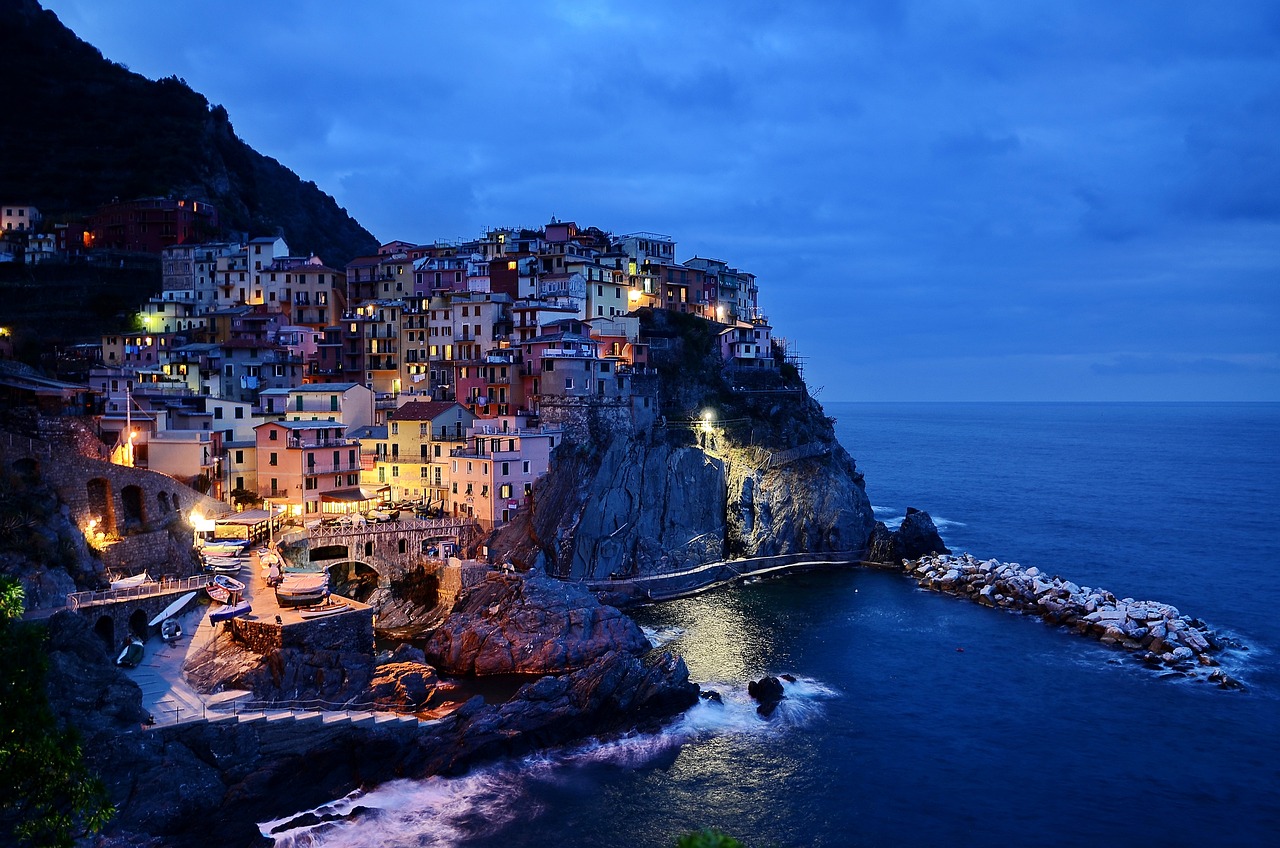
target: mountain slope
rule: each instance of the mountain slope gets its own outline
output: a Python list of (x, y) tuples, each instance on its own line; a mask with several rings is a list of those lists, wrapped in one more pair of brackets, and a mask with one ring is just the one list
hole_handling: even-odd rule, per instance
[(257, 153), (235, 135), (225, 109), (210, 103), (176, 77), (152, 81), (106, 59), (32, 0), (5, 0), (0, 5), (0, 55), (5, 56), (4, 119), (0, 145), (0, 202), (36, 204), (47, 217), (83, 215), (114, 199), (175, 194), (209, 201), (217, 207), (223, 226), (252, 234), (274, 234), (279, 227), (294, 253), (315, 253), (339, 268), (354, 256), (376, 251), (377, 240), (313, 183), (305, 182), (275, 160)]

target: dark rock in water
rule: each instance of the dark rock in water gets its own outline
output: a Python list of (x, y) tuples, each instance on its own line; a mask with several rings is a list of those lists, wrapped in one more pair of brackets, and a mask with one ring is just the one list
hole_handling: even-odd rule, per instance
[(766, 716), (771, 715), (779, 703), (785, 696), (781, 681), (777, 677), (767, 676), (757, 681), (751, 681), (748, 685), (748, 694), (760, 703), (756, 712)]
[(782, 680), (786, 681), (790, 683), (795, 683), (797, 679), (794, 675), (788, 674), (784, 674), (780, 676)]
[(905, 518), (898, 530), (891, 531), (881, 522), (877, 522), (868, 541), (866, 559), (871, 562), (896, 564), (905, 559), (916, 559), (932, 553), (949, 555), (950, 551), (945, 545), (928, 513), (908, 506)]
[(426, 656), (442, 673), (463, 675), (524, 674), (554, 673), (586, 667), (599, 657), (614, 651), (638, 655), (648, 652), (652, 647), (638, 625), (618, 609), (601, 604), (593, 595), (577, 585), (534, 574), (510, 575), (493, 573), (462, 596), (445, 622), (434, 632), (426, 647)]
[(699, 695), (704, 700), (711, 701), (723, 705), (723, 699), (719, 692), (714, 690), (706, 690)]
[(927, 512), (908, 507), (906, 511), (906, 515), (898, 532), (903, 558), (912, 559), (932, 553), (947, 554), (952, 553), (944, 544), (933, 521)]

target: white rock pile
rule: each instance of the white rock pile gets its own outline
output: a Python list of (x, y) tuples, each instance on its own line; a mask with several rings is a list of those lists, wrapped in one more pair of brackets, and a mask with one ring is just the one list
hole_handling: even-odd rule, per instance
[(1062, 625), (1079, 634), (1093, 637), (1105, 644), (1133, 652), (1150, 665), (1209, 680), (1225, 688), (1242, 688), (1240, 683), (1222, 672), (1214, 655), (1226, 647), (1240, 647), (1229, 639), (1214, 634), (1203, 622), (1180, 614), (1177, 608), (1161, 602), (1119, 598), (1105, 589), (1083, 587), (1057, 576), (1050, 577), (1037, 568), (990, 560), (979, 560), (969, 554), (959, 555), (929, 555), (916, 560), (902, 560), (904, 571), (923, 588), (969, 598), (981, 604), (1039, 616), (1051, 624)]

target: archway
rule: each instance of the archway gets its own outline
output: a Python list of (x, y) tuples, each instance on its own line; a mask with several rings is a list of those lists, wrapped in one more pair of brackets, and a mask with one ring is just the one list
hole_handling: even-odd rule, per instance
[(349, 556), (349, 548), (345, 545), (328, 545), (326, 546), (314, 547), (310, 549), (309, 554), (310, 560), (313, 562), (338, 559), (347, 559)]
[(121, 490), (121, 502), (123, 510), (124, 524), (126, 528), (136, 526), (140, 528), (145, 524), (146, 516), (143, 490), (137, 485), (126, 485)]
[(375, 567), (367, 563), (353, 560), (345, 560), (326, 566), (330, 577), (330, 585), (332, 593), (361, 602), (366, 602), (377, 588), (380, 578), (379, 573)]
[(93, 629), (95, 634), (101, 638), (109, 652), (116, 648), (114, 622), (111, 616), (105, 615), (99, 618), (95, 624)]
[(170, 494), (170, 499), (172, 506), (172, 511), (179, 513), (182, 513), (182, 502), (178, 493), (174, 492)]
[(88, 509), (91, 518), (97, 518), (104, 533), (113, 534), (117, 532), (116, 520), (110, 482), (104, 478), (92, 478), (86, 482)]
[(168, 493), (164, 491), (157, 492), (157, 502), (160, 514), (164, 515), (170, 512), (170, 503)]
[(16, 460), (12, 463), (12, 468), (17, 474), (30, 481), (38, 480), (40, 473), (40, 467), (39, 463), (35, 458), (29, 457), (23, 457)]
[(144, 608), (133, 611), (129, 619), (129, 629), (131, 634), (143, 639), (147, 638), (148, 625), (150, 617)]

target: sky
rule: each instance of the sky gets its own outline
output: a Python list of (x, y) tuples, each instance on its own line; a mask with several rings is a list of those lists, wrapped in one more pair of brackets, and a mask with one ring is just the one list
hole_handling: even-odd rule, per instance
[(497, 226), (540, 227), (554, 217), (619, 233), (646, 230), (675, 237), (678, 258), (713, 257), (755, 273), (774, 334), (792, 341), (819, 401), (1280, 401), (1280, 2), (1157, 0), (1040, 3), (919, 0), (872, 2), (537, 2), (199, 3), (147, 0), (44, 0), (66, 25), (112, 60), (152, 79), (175, 74), (227, 111), (239, 136), (328, 192), (381, 241), (471, 238)]

